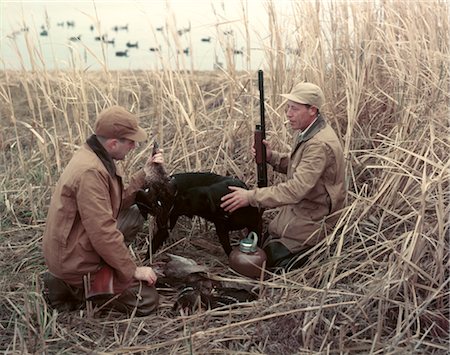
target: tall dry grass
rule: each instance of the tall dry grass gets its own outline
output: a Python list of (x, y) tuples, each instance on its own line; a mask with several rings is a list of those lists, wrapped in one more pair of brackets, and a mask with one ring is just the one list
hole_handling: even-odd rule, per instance
[[(254, 282), (262, 297), (253, 303), (176, 315), (169, 311), (174, 298), (166, 295), (157, 314), (142, 319), (114, 314), (101, 318), (88, 318), (84, 311), (61, 315), (48, 309), (40, 294), (39, 275), (45, 270), (40, 247), (46, 212), (53, 185), (74, 151), (91, 133), (96, 113), (109, 104), (122, 104), (137, 113), (148, 133), (163, 146), (169, 172), (200, 170), (234, 175), (255, 186), (255, 167), (249, 155), (253, 128), (258, 119), (258, 95), (255, 71), (236, 71), (226, 39), (222, 48), (228, 55), (224, 68), (202, 73), (180, 60), (176, 69), (165, 66), (160, 71), (111, 72), (105, 63), (101, 72), (88, 72), (75, 65), (71, 71), (47, 70), (30, 40), (27, 54), (33, 62), (33, 71), (2, 71), (0, 84), (1, 140), (1, 295), (0, 348), (6, 353), (57, 353), (246, 354), (299, 354), (326, 353), (399, 354), (410, 353), (447, 354), (449, 349), (449, 157), (449, 8), (445, 1), (317, 2), (293, 2), (290, 14), (278, 14), (275, 1), (267, 1), (266, 5), (271, 36), (260, 40), (265, 53), (266, 119), (270, 141), (280, 150), (289, 151), (291, 133), (283, 123), (283, 103), (279, 94), (288, 91), (300, 79), (314, 82), (323, 87), (327, 101), (324, 113), (341, 137), (347, 162), (348, 202), (337, 228), (312, 251), (310, 262), (300, 270)], [(196, 245), (204, 235), (213, 244), (214, 232), (197, 223), (184, 222), (177, 226), (175, 241), (167, 249), (190, 256), (210, 266), (213, 276), (219, 280), (250, 283), (230, 272), (223, 254), (206, 253)], [(152, 144), (139, 147), (124, 163), (129, 172), (139, 169)], [(242, 31), (249, 38), (253, 34), (246, 20), (249, 16), (243, 2)], [(142, 261), (146, 242), (133, 246), (135, 257)], [(284, 178), (269, 172), (272, 184)], [(249, 47), (245, 49), (246, 56), (253, 55)]]

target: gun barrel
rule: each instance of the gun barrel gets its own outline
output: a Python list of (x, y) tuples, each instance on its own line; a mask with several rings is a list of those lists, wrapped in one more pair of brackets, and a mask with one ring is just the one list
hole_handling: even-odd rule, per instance
[(255, 146), (256, 153), (257, 173), (257, 180), (258, 187), (264, 187), (268, 186), (267, 171), (266, 152), (266, 148), (262, 141), (266, 138), (265, 129), (265, 116), (264, 93), (264, 88), (263, 71), (259, 69), (258, 74), (258, 81), (260, 96), (260, 124), (256, 126), (254, 134)]
[(260, 97), (260, 125), (263, 132), (262, 138), (265, 139), (265, 115), (264, 94), (264, 84), (263, 71), (259, 69), (258, 74), (258, 81)]
[(159, 145), (157, 141), (154, 141), (153, 147), (152, 150), (152, 156), (154, 156), (159, 150)]

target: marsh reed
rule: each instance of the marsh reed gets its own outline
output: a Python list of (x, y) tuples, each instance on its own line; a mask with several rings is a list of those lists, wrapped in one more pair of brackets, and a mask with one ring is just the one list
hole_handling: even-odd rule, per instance
[[(341, 137), (347, 162), (348, 202), (336, 229), (312, 251), (311, 260), (303, 269), (280, 275), (269, 275), (265, 281), (255, 282), (262, 296), (256, 302), (185, 314), (171, 314), (172, 297), (164, 295), (160, 309), (154, 316), (134, 319), (116, 314), (90, 319), (84, 311), (61, 315), (48, 309), (41, 296), (39, 275), (45, 270), (40, 247), (46, 212), (53, 185), (74, 151), (90, 135), (96, 114), (104, 107), (116, 103), (134, 110), (152, 138), (157, 140), (164, 149), (168, 172), (205, 171), (234, 175), (255, 186), (255, 166), (250, 157), (252, 131), (258, 119), (258, 96), (255, 70), (236, 71), (230, 53), (223, 67), (211, 72), (200, 72), (180, 61), (177, 68), (164, 67), (158, 71), (110, 71), (105, 63), (103, 71), (92, 72), (76, 66), (68, 71), (47, 69), (30, 41), (28, 51), (34, 69), (0, 72), (1, 153), (0, 224), (1, 258), (0, 349), (7, 354), (26, 353), (271, 354), (447, 354), (449, 350), (449, 88), (449, 7), (445, 1), (326, 2), (294, 2), (288, 18), (278, 15), (274, 1), (266, 1), (271, 37), (261, 39), (265, 55), (267, 135), (277, 149), (289, 150), (291, 133), (283, 123), (284, 109), (280, 94), (288, 91), (299, 80), (313, 81), (323, 88), (328, 101), (323, 112)], [(170, 251), (187, 255), (209, 266), (215, 278), (236, 282), (249, 283), (229, 271), (224, 255), (199, 249), (195, 241), (203, 238), (214, 244), (214, 232), (202, 223), (186, 221), (177, 226)], [(140, 168), (152, 145), (141, 145), (124, 163), (129, 172)], [(142, 260), (146, 249), (145, 241), (132, 246), (137, 259)], [(245, 6), (241, 7), (243, 32), (250, 37)], [(272, 183), (283, 179), (269, 172)], [(250, 48), (244, 48), (245, 55), (251, 56)]]

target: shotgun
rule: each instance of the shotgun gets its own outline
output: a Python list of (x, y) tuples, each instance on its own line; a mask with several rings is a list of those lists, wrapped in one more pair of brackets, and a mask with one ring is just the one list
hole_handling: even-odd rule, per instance
[(265, 129), (265, 117), (264, 94), (264, 88), (263, 71), (259, 69), (258, 74), (258, 82), (260, 97), (260, 124), (257, 124), (254, 134), (254, 142), (256, 153), (257, 175), (257, 183), (258, 187), (265, 187), (268, 185), (267, 174), (266, 148), (262, 141), (266, 138)]

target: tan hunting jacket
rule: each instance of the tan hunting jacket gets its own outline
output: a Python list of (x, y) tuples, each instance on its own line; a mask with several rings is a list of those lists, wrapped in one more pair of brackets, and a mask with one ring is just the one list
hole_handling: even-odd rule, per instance
[[(314, 245), (325, 236), (325, 227), (332, 227), (336, 222), (339, 216), (336, 212), (342, 209), (346, 195), (345, 176), (345, 166), (343, 152), (340, 142), (334, 131), (321, 115), (320, 115), (303, 137), (299, 132), (295, 137), (293, 148), (291, 154), (282, 154), (273, 150), (269, 164), (273, 166), (274, 170), (287, 174), (287, 180), (277, 185), (253, 190), (250, 199), (250, 204), (255, 207), (270, 208), (279, 207), (279, 212), (269, 225), (269, 234), (283, 244), (293, 253)], [(324, 224), (324, 218), (332, 214), (334, 218), (328, 218)]]
[(76, 152), (62, 174), (55, 188), (49, 209), (43, 240), (43, 251), (45, 260), (50, 272), (57, 277), (77, 287), (82, 287), (84, 274), (95, 272), (105, 263), (114, 269), (114, 279), (123, 284), (127, 284), (132, 281), (136, 266), (125, 244), (123, 235), (117, 228), (116, 220), (121, 209), (129, 207), (134, 201), (136, 191), (144, 184), (144, 174), (143, 169), (133, 176), (127, 189), (124, 190), (121, 173), (117, 171), (114, 162), (107, 156), (106, 163), (104, 154), (102, 160), (87, 143)]

